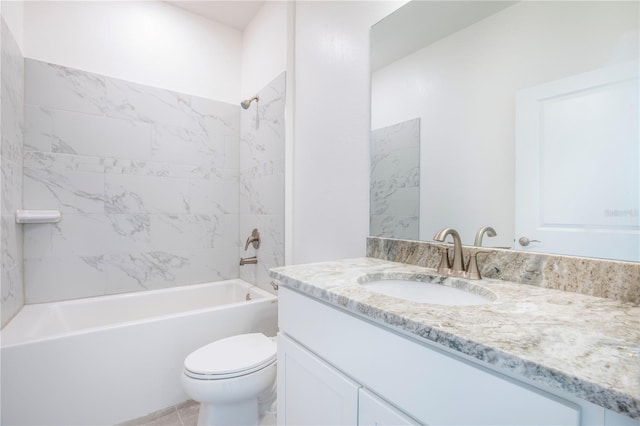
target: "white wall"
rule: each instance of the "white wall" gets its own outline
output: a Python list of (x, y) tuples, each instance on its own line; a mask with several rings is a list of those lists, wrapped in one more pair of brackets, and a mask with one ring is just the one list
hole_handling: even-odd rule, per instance
[(369, 27), (399, 6), (401, 2), (349, 1), (328, 2), (300, 2), (296, 4), (295, 57), (295, 115), (293, 180), (293, 248), (292, 263), (301, 263), (365, 255), (366, 238), (368, 234), (369, 192), (370, 90)]
[(67, 2), (25, 1), (24, 16), (24, 56), (31, 58), (101, 74), (143, 84), (237, 104), (240, 97), (240, 74), (242, 43), (242, 32), (233, 29), (162, 2), (79, 1)]
[(287, 68), (287, 1), (266, 1), (243, 33), (241, 93), (243, 99), (250, 98), (272, 81)]
[(373, 100), (372, 123), (374, 129), (421, 116), (421, 213), (420, 236), (421, 240), (431, 240), (438, 229), (450, 226), (459, 230), (465, 243), (472, 244), (476, 230), (485, 225), (492, 225), (499, 237), (485, 240), (487, 245), (513, 245), (515, 204), (515, 93), (520, 89), (591, 70), (622, 60), (638, 59), (638, 4), (633, 2), (523, 2), (443, 39), (376, 72), (373, 77)]
[(16, 42), (19, 48), (23, 51), (23, 25), (24, 3), (23, 1), (0, 1), (0, 12), (7, 25), (11, 31)]

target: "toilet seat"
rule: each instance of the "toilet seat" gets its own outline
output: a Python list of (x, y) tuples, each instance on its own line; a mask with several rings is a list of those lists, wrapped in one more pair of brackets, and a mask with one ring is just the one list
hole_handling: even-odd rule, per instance
[(205, 380), (217, 380), (243, 376), (260, 370), (274, 363), (277, 355), (277, 346), (271, 339), (260, 333), (254, 333), (229, 337), (206, 345), (196, 350), (186, 357), (184, 364), (184, 374), (191, 378)]

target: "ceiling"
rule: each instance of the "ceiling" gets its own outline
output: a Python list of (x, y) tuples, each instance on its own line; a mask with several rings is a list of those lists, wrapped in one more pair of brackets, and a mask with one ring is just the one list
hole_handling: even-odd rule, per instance
[(372, 55), (371, 62), (373, 72), (432, 43), (517, 3), (517, 1), (498, 0), (494, 1), (460, 0), (458, 1), (411, 1), (372, 27), (371, 36)]
[(243, 31), (257, 13), (265, 0), (204, 0), (198, 1), (184, 0), (166, 1), (175, 6), (239, 30)]

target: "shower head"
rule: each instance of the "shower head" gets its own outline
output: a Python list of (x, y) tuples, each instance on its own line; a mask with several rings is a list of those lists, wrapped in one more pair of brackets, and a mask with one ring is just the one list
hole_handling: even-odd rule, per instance
[(256, 102), (259, 101), (259, 97), (257, 95), (252, 98), (247, 100), (242, 101), (240, 105), (241, 105), (244, 110), (248, 109), (252, 102), (255, 100)]

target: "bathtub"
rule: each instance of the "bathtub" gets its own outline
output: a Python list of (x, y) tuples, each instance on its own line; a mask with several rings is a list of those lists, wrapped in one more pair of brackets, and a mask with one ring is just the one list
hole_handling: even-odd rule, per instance
[(193, 350), (214, 340), (233, 335), (251, 332), (261, 332), (274, 337), (277, 327), (277, 298), (269, 293), (238, 279), (167, 289), (25, 306), (0, 333), (1, 391), (1, 425), (111, 425), (142, 416), (189, 399), (180, 386), (180, 378), (184, 358)]

